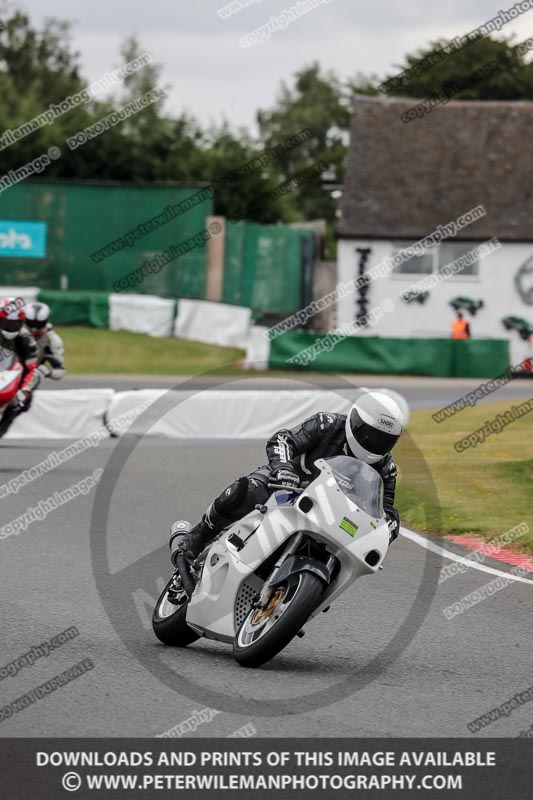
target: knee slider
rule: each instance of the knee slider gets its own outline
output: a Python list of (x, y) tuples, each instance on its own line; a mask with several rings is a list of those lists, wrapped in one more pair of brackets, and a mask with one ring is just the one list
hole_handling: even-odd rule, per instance
[(236, 511), (244, 500), (249, 488), (247, 477), (241, 477), (228, 486), (214, 502), (214, 510), (222, 515), (226, 512)]

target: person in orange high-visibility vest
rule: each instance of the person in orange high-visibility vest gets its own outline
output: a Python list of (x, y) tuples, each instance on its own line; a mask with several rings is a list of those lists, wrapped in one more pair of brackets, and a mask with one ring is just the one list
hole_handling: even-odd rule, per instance
[(468, 321), (464, 319), (463, 314), (459, 312), (457, 315), (457, 319), (452, 323), (452, 339), (467, 339), (471, 337), (470, 328)]

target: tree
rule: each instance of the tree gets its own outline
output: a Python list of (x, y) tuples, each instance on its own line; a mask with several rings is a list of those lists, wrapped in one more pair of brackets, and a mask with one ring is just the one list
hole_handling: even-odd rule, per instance
[[(26, 14), (16, 11), (5, 19), (0, 34), (0, 89), (2, 100), (0, 107), (0, 131), (12, 130), (28, 122), (46, 110), (52, 103), (58, 104), (67, 97), (80, 91), (84, 85), (79, 72), (79, 55), (71, 49), (69, 24), (52, 19), (46, 22), (42, 31), (34, 31)], [(65, 117), (60, 117), (52, 124), (46, 123), (34, 132), (5, 148), (0, 153), (2, 172), (19, 167), (40, 155), (52, 145), (62, 145), (64, 141), (65, 127)], [(87, 117), (81, 108), (67, 112), (71, 125), (81, 125)], [(53, 174), (60, 162), (54, 162), (49, 169)]]
[[(279, 163), (284, 178), (289, 179), (307, 167), (323, 163), (329, 168), (334, 182), (342, 184), (350, 113), (346, 89), (333, 73), (322, 74), (318, 63), (314, 63), (295, 73), (293, 89), (283, 82), (274, 109), (258, 111), (257, 118), (264, 146), (273, 147), (306, 128), (312, 130), (312, 137), (281, 156)], [(331, 225), (336, 221), (337, 201), (324, 186), (322, 178), (318, 175), (295, 190), (294, 201), (302, 220), (325, 218)]]
[[(296, 221), (298, 216), (292, 193), (283, 193), (277, 198), (264, 201), (261, 198), (279, 187), (284, 181), (278, 159), (274, 159), (264, 166), (251, 163), (265, 152), (250, 136), (243, 128), (234, 134), (226, 123), (218, 128), (213, 128), (206, 132), (202, 140), (201, 164), (198, 173), (204, 179), (216, 185), (214, 213), (224, 215), (231, 219), (252, 221), (265, 224)], [(245, 172), (241, 168), (250, 165)], [(234, 178), (230, 177), (234, 173)]]
[(457, 100), (521, 100), (533, 98), (533, 65), (526, 62), (519, 46), (508, 40), (497, 40), (481, 35), (442, 57), (442, 49), (449, 43), (442, 39), (431, 43), (430, 47), (406, 56), (404, 65), (399, 67), (400, 72), (418, 67), (419, 75), (410, 75), (396, 88), (393, 82), (385, 90), (392, 95), (425, 98), (444, 93), (451, 95)]

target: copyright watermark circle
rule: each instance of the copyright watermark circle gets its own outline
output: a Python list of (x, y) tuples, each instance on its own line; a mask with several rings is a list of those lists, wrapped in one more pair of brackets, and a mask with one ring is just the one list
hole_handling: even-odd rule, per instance
[(48, 149), (47, 153), (50, 159), (55, 160), (59, 159), (61, 156), (61, 151), (58, 147), (54, 146), (52, 146)]
[(74, 772), (69, 772), (64, 775), (62, 779), (62, 785), (65, 790), (70, 792), (77, 791), (81, 787), (82, 781), (81, 777), (78, 773)]

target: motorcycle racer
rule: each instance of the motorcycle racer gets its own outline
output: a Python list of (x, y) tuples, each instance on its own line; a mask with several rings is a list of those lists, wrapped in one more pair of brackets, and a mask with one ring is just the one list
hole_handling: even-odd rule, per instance
[(272, 492), (267, 485), (272, 482), (290, 489), (298, 488), (302, 481), (310, 481), (317, 477), (319, 471), (313, 463), (318, 459), (344, 455), (351, 456), (371, 465), (382, 476), (384, 487), (384, 508), (389, 527), (391, 543), (399, 534), (400, 516), (394, 506), (397, 474), (397, 468), (391, 453), (403, 430), (403, 416), (396, 402), (383, 393), (370, 391), (360, 395), (353, 404), (348, 415), (323, 412), (313, 415), (295, 428), (280, 430), (269, 439), (266, 446), (268, 464), (258, 468), (249, 475), (238, 479), (228, 486), (210, 505), (198, 524), (188, 532), (173, 531), (170, 543), (173, 561), (181, 554), (194, 559), (214, 537), (226, 527), (252, 511), (257, 504), (264, 504)]
[(0, 347), (14, 353), (23, 368), (21, 383), (15, 398), (5, 411), (1, 422), (2, 434), (8, 429), (15, 417), (29, 409), (32, 401), (33, 392), (39, 384), (41, 376), (37, 370), (38, 362), (38, 352), (34, 339), (23, 324), (25, 319), (24, 302), (21, 298), (11, 298), (0, 298)]
[(43, 377), (49, 377), (54, 380), (60, 380), (65, 375), (64, 354), (64, 346), (61, 338), (54, 329), (50, 321), (50, 308), (46, 303), (36, 302), (27, 305), (24, 309), (25, 315), (25, 323), (37, 344), (39, 365), (38, 370)]

